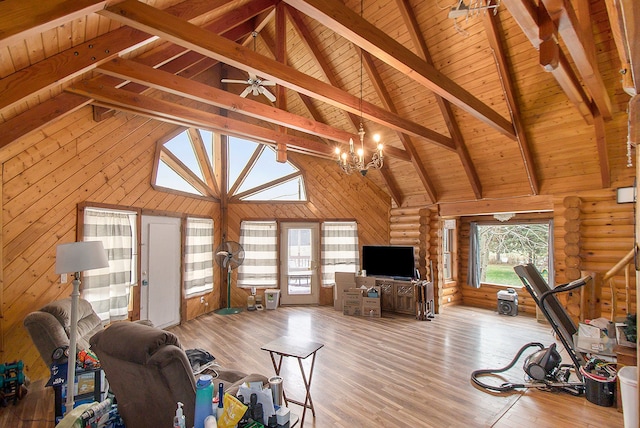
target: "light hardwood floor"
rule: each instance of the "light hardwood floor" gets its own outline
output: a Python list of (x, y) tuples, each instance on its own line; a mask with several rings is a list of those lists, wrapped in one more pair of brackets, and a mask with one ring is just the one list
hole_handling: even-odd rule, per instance
[[(312, 396), (316, 409), (315, 419), (307, 412), (305, 427), (558, 427), (562, 426), (599, 427), (623, 427), (623, 416), (612, 407), (598, 406), (581, 397), (530, 389), (498, 395), (478, 390), (470, 381), (470, 373), (475, 369), (504, 367), (525, 343), (536, 341), (548, 345), (553, 341), (550, 327), (526, 316), (509, 317), (497, 315), (494, 311), (464, 307), (449, 308), (430, 322), (418, 321), (410, 317), (389, 314), (380, 318), (347, 317), (329, 307), (280, 307), (274, 311), (248, 312), (226, 316), (210, 314), (171, 329), (180, 339), (185, 348), (202, 348), (213, 352), (221, 366), (270, 375), (273, 370), (268, 352), (259, 350), (262, 345), (280, 336), (307, 338), (325, 344), (318, 352), (312, 383)], [(0, 410), (0, 426), (33, 427), (48, 426), (40, 421), (53, 419), (40, 412), (53, 407), (41, 405), (47, 392), (33, 391), (17, 406)], [(296, 359), (285, 358), (282, 374), (285, 379), (285, 390), (294, 399), (303, 399), (303, 388)], [(507, 374), (510, 381), (523, 381), (522, 361)], [(41, 422), (33, 423), (19, 421), (34, 418)], [(292, 410), (300, 412), (299, 406), (291, 405)]]

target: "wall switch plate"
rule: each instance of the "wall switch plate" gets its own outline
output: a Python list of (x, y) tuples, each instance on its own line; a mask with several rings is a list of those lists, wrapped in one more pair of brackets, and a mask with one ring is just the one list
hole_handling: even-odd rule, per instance
[(68, 280), (67, 275), (68, 274), (65, 273), (61, 274), (60, 279), (60, 280), (62, 284), (67, 283)]

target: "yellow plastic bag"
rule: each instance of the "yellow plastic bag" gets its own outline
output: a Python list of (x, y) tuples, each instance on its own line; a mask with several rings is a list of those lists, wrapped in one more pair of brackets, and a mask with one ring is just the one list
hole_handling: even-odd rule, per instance
[(246, 412), (248, 407), (235, 397), (225, 392), (223, 399), (223, 405), (224, 409), (222, 414), (219, 418), (217, 423), (218, 428), (234, 428)]

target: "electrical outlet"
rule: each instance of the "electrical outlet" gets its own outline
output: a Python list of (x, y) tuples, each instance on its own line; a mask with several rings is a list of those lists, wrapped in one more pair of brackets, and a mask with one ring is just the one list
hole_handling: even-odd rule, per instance
[(60, 279), (61, 283), (64, 284), (68, 282), (67, 274), (66, 273), (62, 273), (64, 274), (61, 274)]
[(451, 297), (448, 297), (447, 300), (447, 302), (451, 302)]
[(205, 303), (205, 299), (202, 295), (200, 298), (200, 303)]

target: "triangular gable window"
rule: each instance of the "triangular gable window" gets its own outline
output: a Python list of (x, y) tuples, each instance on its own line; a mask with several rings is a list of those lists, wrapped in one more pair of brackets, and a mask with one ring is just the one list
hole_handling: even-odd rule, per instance
[[(290, 162), (280, 163), (276, 162), (276, 152), (272, 147), (235, 137), (228, 137), (228, 154), (227, 189), (223, 189), (228, 193), (229, 200), (264, 201), (307, 201), (304, 181), (301, 171)], [(214, 132), (190, 128), (180, 133), (159, 146), (160, 151), (154, 184), (160, 187), (206, 197), (219, 196), (219, 185), (214, 177), (214, 166), (219, 158), (220, 144), (214, 145), (215, 136)]]

